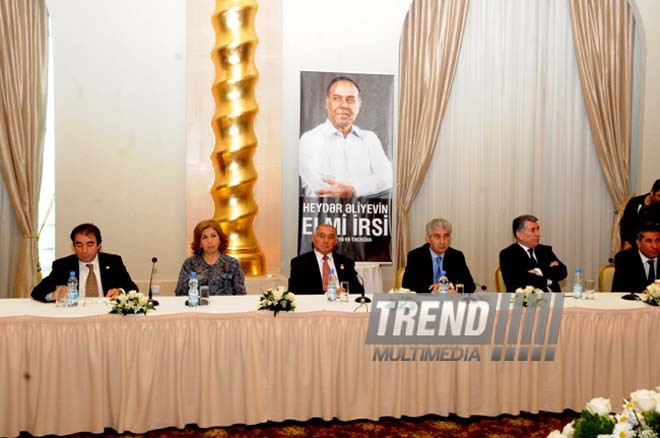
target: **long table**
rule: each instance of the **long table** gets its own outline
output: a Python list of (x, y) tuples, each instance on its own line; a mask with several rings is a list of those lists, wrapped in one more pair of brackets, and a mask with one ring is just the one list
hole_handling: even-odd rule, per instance
[(87, 432), (100, 433), (106, 428), (137, 433), (160, 428), (195, 424), (204, 427), (316, 418), (344, 420), (454, 413), (463, 416), (545, 411), (580, 410), (592, 396), (610, 397), (614, 407), (633, 390), (660, 385), (660, 349), (656, 337), (660, 330), (660, 309), (620, 299), (618, 295), (602, 293), (592, 302), (566, 299), (554, 362), (489, 361), (490, 346), (482, 346), (482, 361), (373, 361), (374, 346), (365, 345), (368, 313), (354, 311), (355, 303), (328, 303), (320, 296), (298, 296), (296, 313), (256, 312), (258, 296), (212, 297), (211, 305), (192, 310), (184, 306), (184, 297), (161, 298), (158, 310), (146, 316), (107, 315), (110, 308), (106, 301), (97, 299), (77, 308), (64, 308), (22, 299), (0, 300), (0, 436), (17, 436), (23, 430), (35, 435)]

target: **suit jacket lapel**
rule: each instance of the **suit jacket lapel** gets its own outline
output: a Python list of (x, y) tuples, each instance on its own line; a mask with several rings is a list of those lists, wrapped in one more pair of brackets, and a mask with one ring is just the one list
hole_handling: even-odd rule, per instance
[(319, 267), (318, 260), (316, 257), (316, 254), (313, 250), (309, 255), (309, 259), (308, 263), (310, 264), (309, 268), (311, 273), (310, 281), (317, 287), (322, 290), (323, 288), (322, 286), (323, 282), (322, 275)]

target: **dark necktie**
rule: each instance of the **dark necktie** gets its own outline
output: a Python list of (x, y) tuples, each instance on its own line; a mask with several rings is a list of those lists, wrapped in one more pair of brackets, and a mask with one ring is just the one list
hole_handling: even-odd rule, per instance
[(654, 282), (656, 278), (655, 274), (654, 265), (655, 260), (648, 260), (647, 262), (649, 265), (648, 279), (647, 280), (649, 284), (653, 283)]
[(89, 272), (86, 280), (85, 291), (85, 297), (98, 297), (99, 295), (98, 289), (98, 285), (93, 267), (93, 264), (86, 264), (89, 270)]
[(534, 255), (534, 250), (533, 248), (529, 248), (528, 250), (531, 261), (533, 266), (535, 267), (539, 266), (538, 265), (537, 261)]
[(323, 286), (323, 291), (327, 290), (328, 283), (329, 281), (330, 269), (327, 255), (324, 255), (323, 258), (322, 274)]

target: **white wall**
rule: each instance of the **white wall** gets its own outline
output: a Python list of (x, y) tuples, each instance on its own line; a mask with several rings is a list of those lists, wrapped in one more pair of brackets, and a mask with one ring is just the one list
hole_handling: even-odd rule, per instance
[(69, 232), (78, 223), (91, 221), (102, 229), (104, 251), (121, 254), (133, 278), (138, 281), (148, 278), (152, 256), (159, 256), (159, 272), (168, 276), (177, 273), (184, 255), (184, 242), (185, 72), (185, 3), (180, 0), (48, 0), (54, 43), (56, 170), (56, 249), (58, 257), (71, 253)]

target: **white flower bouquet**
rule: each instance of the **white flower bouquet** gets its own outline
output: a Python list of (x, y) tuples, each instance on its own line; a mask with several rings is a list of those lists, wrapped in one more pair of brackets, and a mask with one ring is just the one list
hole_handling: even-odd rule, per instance
[(266, 289), (259, 299), (259, 303), (258, 310), (270, 310), (274, 312), (275, 317), (279, 311), (294, 311), (296, 307), (295, 300), (295, 295), (282, 286)]
[(595, 398), (590, 401), (577, 419), (566, 425), (562, 431), (554, 430), (548, 436), (554, 438), (574, 438), (635, 437), (656, 438), (660, 436), (660, 386), (653, 390), (639, 390), (631, 393), (630, 400), (624, 400), (623, 409), (620, 414), (612, 415), (610, 400), (602, 398)]
[(415, 294), (415, 291), (413, 291), (407, 288), (392, 288), (386, 293), (405, 294)]
[(148, 298), (140, 292), (132, 290), (127, 293), (122, 289), (120, 289), (120, 294), (116, 296), (111, 311), (108, 313), (125, 315), (130, 314), (138, 314), (142, 313), (146, 315), (149, 310), (155, 310), (155, 308), (151, 302), (149, 302)]
[(646, 287), (646, 298), (643, 300), (648, 304), (654, 306), (660, 305), (660, 282), (656, 281)]
[[(544, 292), (540, 289), (532, 286), (527, 286), (524, 288), (518, 288), (515, 290), (515, 294), (523, 294), (523, 299), (522, 304), (525, 308), (527, 306), (531, 296), (536, 294), (537, 299), (536, 304), (538, 305), (543, 299)], [(512, 304), (515, 300), (516, 296), (514, 295), (511, 299)]]

